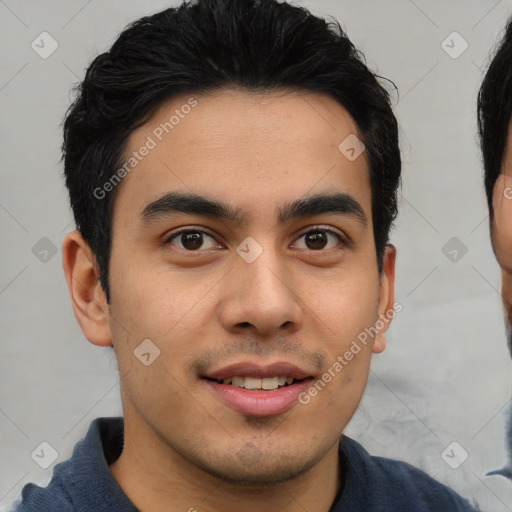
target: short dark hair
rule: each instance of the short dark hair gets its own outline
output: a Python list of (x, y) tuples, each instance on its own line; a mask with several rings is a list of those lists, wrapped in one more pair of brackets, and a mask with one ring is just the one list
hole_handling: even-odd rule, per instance
[(509, 124), (512, 112), (512, 17), (507, 22), (504, 34), (498, 44), (479, 91), (477, 100), (478, 120), (478, 128), (484, 167), (484, 182), (491, 222), (493, 218), (492, 198), (494, 186), (501, 171), (506, 144)]
[(63, 148), (64, 172), (77, 229), (91, 248), (97, 260), (100, 282), (109, 301), (108, 268), (111, 246), (113, 204), (116, 190), (97, 201), (92, 193), (112, 177), (121, 164), (129, 135), (148, 120), (162, 102), (179, 93), (202, 93), (230, 87), (260, 92), (287, 89), (328, 94), (346, 108), (356, 122), (366, 148), (372, 195), (372, 215), (379, 273), (382, 269), (383, 255), (391, 227), (397, 215), (397, 197), (401, 168), (397, 122), (391, 108), (389, 94), (364, 62), (364, 57), (354, 46), (336, 21), (329, 22), (314, 16), (306, 9), (274, 0), (196, 0), (137, 20), (122, 32), (109, 51), (98, 55), (88, 68), (84, 80), (77, 87), (77, 97), (65, 116)]

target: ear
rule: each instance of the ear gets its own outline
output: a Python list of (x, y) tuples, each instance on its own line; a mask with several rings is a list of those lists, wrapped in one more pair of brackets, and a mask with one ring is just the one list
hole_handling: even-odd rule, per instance
[(378, 318), (376, 325), (378, 332), (374, 340), (372, 352), (376, 353), (380, 353), (386, 348), (386, 332), (396, 312), (394, 301), (394, 283), (395, 271), (396, 249), (393, 245), (388, 244), (385, 249), (383, 257), (383, 266), (380, 278), (380, 294), (378, 308)]
[(67, 234), (63, 242), (62, 251), (63, 267), (73, 309), (82, 331), (87, 339), (93, 344), (101, 346), (107, 346), (112, 345), (112, 336), (109, 324), (109, 308), (105, 294), (100, 284), (96, 260), (92, 251), (77, 230)]

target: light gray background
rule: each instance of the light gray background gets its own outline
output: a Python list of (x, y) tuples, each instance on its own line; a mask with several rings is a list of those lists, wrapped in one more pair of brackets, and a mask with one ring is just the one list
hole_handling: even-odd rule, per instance
[[(499, 272), (490, 247), (479, 152), (476, 143), (476, 94), (490, 50), (512, 10), (512, 2), (491, 0), (424, 1), (296, 0), (320, 16), (334, 15), (366, 57), (371, 68), (396, 82), (401, 95), (393, 100), (400, 125), (404, 167), (401, 212), (391, 239), (398, 249), (396, 295), (404, 310), (395, 317), (385, 353), (375, 356), (368, 387), (360, 409), (347, 431), (373, 453), (409, 461), (467, 496), (476, 498), (484, 511), (512, 511), (512, 484), (500, 477), (484, 477), (485, 472), (505, 463), (503, 409), (511, 398), (512, 365), (506, 347), (499, 293)], [(54, 465), (43, 471), (30, 456), (43, 440), (58, 450), (57, 463), (69, 457), (75, 442), (83, 436), (93, 418), (121, 414), (118, 379), (111, 350), (92, 346), (85, 340), (72, 313), (62, 270), (60, 245), (66, 232), (74, 228), (61, 175), (60, 152), (62, 119), (71, 97), (71, 86), (83, 77), (84, 69), (96, 54), (107, 49), (128, 22), (177, 2), (109, 0), (70, 1), (0, 0), (0, 31), (2, 54), (0, 65), (0, 152), (1, 158), (0, 221), (1, 245), (0, 296), (1, 343), (0, 348), (0, 510), (17, 497), (23, 485), (31, 480), (46, 486)], [(42, 59), (30, 46), (43, 30), (49, 32), (60, 46), (48, 59)], [(470, 456), (458, 469), (451, 469), (440, 455), (455, 440)], [(455, 30), (470, 44), (467, 50), (455, 60), (440, 45)], [(449, 260), (441, 250), (453, 236), (469, 249), (456, 263)], [(59, 251), (44, 264), (31, 250), (45, 236)]]

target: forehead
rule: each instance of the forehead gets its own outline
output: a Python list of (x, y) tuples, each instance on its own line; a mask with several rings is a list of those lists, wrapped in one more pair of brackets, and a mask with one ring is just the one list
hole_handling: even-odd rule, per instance
[(364, 146), (357, 146), (360, 137), (357, 125), (345, 109), (334, 99), (327, 95), (285, 90), (269, 93), (259, 93), (228, 89), (204, 94), (184, 94), (174, 97), (160, 105), (148, 122), (130, 135), (125, 155), (128, 171), (119, 186), (114, 212), (121, 210), (123, 216), (140, 215), (147, 202), (174, 190), (219, 198), (244, 210), (255, 219), (268, 210), (269, 205), (328, 189), (351, 194), (357, 198), (370, 218), (371, 196), (365, 151), (354, 160), (354, 151), (358, 151)]

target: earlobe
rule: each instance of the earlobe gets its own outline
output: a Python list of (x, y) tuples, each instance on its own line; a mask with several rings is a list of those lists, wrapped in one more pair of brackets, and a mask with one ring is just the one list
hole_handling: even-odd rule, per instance
[(372, 352), (375, 353), (380, 353), (384, 351), (386, 347), (386, 343), (387, 341), (385, 332), (379, 332), (376, 336), (373, 345)]
[(112, 345), (112, 337), (109, 322), (109, 308), (105, 294), (99, 282), (95, 258), (93, 252), (77, 230), (67, 234), (63, 242), (62, 250), (64, 271), (73, 310), (83, 333), (88, 340), (95, 345), (104, 346)]
[(380, 353), (386, 348), (386, 332), (395, 313), (394, 294), (394, 282), (396, 254), (396, 249), (392, 244), (387, 244), (383, 257), (383, 267), (380, 282), (380, 295), (378, 309), (378, 319), (376, 323), (379, 332), (375, 337), (372, 350), (375, 353)]

